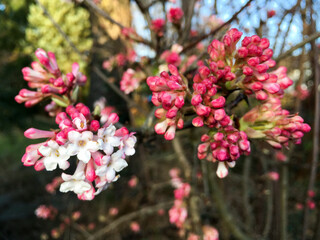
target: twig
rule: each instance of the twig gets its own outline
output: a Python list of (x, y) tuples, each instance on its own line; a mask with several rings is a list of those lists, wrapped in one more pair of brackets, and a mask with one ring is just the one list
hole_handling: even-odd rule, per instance
[[(100, 15), (107, 20), (114, 24), (118, 26), (122, 29), (126, 28), (126, 27), (112, 18), (103, 10), (99, 7), (91, 0), (84, 0), (84, 3), (93, 10), (94, 10), (94, 12)], [(138, 43), (142, 43), (148, 46), (153, 47), (152, 43), (145, 39), (140, 36), (137, 37), (139, 38), (130, 38), (133, 40)]]
[[(233, 218), (231, 214), (228, 212), (227, 207), (222, 196), (221, 190), (218, 186), (217, 180), (214, 171), (210, 170), (209, 172), (208, 170), (209, 176), (209, 181), (211, 185), (211, 191), (212, 197), (215, 203), (215, 205), (214, 205), (217, 209), (219, 213), (220, 217), (224, 224), (233, 235), (236, 239), (243, 240), (248, 240), (251, 238), (247, 236), (242, 232), (242, 231), (235, 223)], [(207, 167), (208, 165), (213, 163), (207, 163)]]
[[(315, 99), (314, 121), (313, 134), (313, 150), (311, 168), (309, 181), (308, 186), (308, 191), (313, 191), (314, 189), (317, 172), (318, 163), (319, 145), (319, 126), (320, 104), (320, 94), (319, 90), (320, 80), (320, 68), (318, 60), (319, 54), (318, 49), (315, 43), (315, 41), (312, 42), (312, 47), (314, 55), (313, 54), (314, 70), (315, 68), (314, 73), (315, 81), (314, 79)], [(310, 199), (307, 196), (306, 201), (304, 215), (303, 235), (302, 240), (306, 239), (307, 231), (309, 226), (308, 223), (309, 210), (307, 206), (307, 201)], [(316, 24), (312, 20), (313, 25)]]
[(191, 175), (192, 172), (190, 164), (187, 158), (186, 157), (180, 142), (180, 140), (178, 136), (174, 136), (176, 137), (172, 140), (172, 144), (175, 152), (184, 169), (185, 174), (185, 178), (189, 183)]
[(281, 191), (280, 195), (281, 199), (280, 204), (281, 208), (280, 209), (280, 239), (283, 240), (287, 240), (287, 212), (288, 184), (288, 166), (285, 162), (281, 167)]
[(117, 219), (105, 227), (103, 228), (88, 239), (89, 240), (93, 240), (103, 236), (108, 233), (112, 232), (120, 226), (140, 216), (144, 216), (153, 214), (159, 210), (162, 209), (166, 209), (172, 206), (173, 202), (174, 201), (167, 201), (169, 202), (165, 202), (152, 206), (145, 207), (141, 209), (122, 216)]
[(250, 228), (251, 229), (253, 221), (252, 214), (252, 209), (249, 200), (249, 178), (251, 166), (252, 158), (251, 156), (247, 156), (244, 161), (242, 185), (243, 193), (243, 203), (245, 219), (245, 224), (247, 232)]
[(54, 26), (68, 43), (76, 53), (80, 56), (82, 60), (86, 61), (87, 60), (87, 56), (83, 55), (70, 39), (67, 34), (63, 31), (59, 25), (53, 18), (44, 6), (44, 5), (41, 4), (39, 0), (35, 0), (36, 2), (41, 8), (46, 16), (47, 16)]
[(183, 48), (182, 53), (183, 53), (197, 45), (198, 43), (212, 35), (213, 35), (223, 28), (224, 27), (229, 24), (234, 20), (237, 18), (238, 14), (239, 14), (254, 0), (249, 0), (243, 7), (232, 16), (229, 20), (222, 24), (218, 27), (210, 31), (209, 33), (202, 36), (201, 36), (191, 43), (187, 45)]
[(302, 47), (306, 44), (320, 37), (320, 32), (317, 32), (313, 34), (309, 37), (305, 39), (301, 42), (294, 46), (290, 49), (284, 53), (280, 55), (273, 60), (278, 61), (279, 61), (288, 56), (294, 51)]
[(74, 222), (72, 222), (71, 225), (73, 228), (79, 232), (87, 239), (91, 237), (93, 236), (89, 233), (89, 232), (85, 230), (85, 228)]

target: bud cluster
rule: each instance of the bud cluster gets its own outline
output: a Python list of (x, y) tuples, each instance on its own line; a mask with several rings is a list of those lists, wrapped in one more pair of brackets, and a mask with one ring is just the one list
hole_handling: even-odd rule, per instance
[(263, 138), (271, 145), (275, 148), (281, 149), (283, 145), (288, 148), (290, 140), (291, 141), (296, 144), (300, 144), (302, 136), (311, 130), (310, 126), (304, 122), (303, 118), (297, 115), (290, 115), (287, 110), (282, 109), (281, 105), (280, 100), (276, 98), (272, 98), (263, 104), (256, 107), (251, 110), (243, 116), (243, 120), (249, 127), (245, 130), (249, 136), (257, 138)]
[(177, 69), (174, 65), (169, 65), (169, 70), (172, 75), (170, 75), (166, 72), (162, 72), (159, 77), (148, 77), (147, 82), (149, 87), (153, 93), (152, 98), (152, 103), (156, 106), (163, 106), (155, 111), (155, 116), (160, 119), (165, 119), (161, 122), (155, 125), (155, 131), (159, 134), (164, 134), (165, 140), (172, 140), (175, 135), (176, 127), (183, 128), (184, 121), (183, 120), (183, 114), (180, 110), (184, 105), (184, 100), (187, 94), (187, 86), (180, 75)]
[(63, 182), (60, 186), (60, 192), (74, 191), (80, 200), (91, 200), (103, 190), (107, 188), (110, 183), (116, 181), (119, 177), (118, 173), (128, 165), (124, 157), (133, 155), (135, 151), (134, 147), (136, 140), (135, 136), (124, 127), (117, 130), (114, 124), (120, 119), (115, 113), (111, 113), (102, 127), (98, 120), (94, 119), (88, 107), (79, 102), (76, 106), (68, 106), (65, 112), (60, 112), (56, 117), (56, 122), (59, 126), (59, 130), (45, 131), (32, 128), (25, 131), (25, 136), (30, 139), (47, 138), (44, 142), (28, 146), (24, 155), (22, 161), (25, 166), (34, 166), (37, 171), (45, 169), (50, 172), (58, 167), (63, 170), (70, 168), (70, 158), (77, 155), (77, 166), (73, 175), (63, 173), (61, 175)]
[(205, 158), (209, 161), (218, 161), (217, 176), (223, 179), (228, 173), (228, 167), (234, 167), (238, 158), (243, 154), (249, 155), (251, 150), (250, 147), (250, 143), (245, 132), (237, 130), (237, 129), (231, 126), (227, 126), (229, 127), (222, 128), (217, 132), (210, 133), (210, 135), (204, 134), (201, 138), (202, 143), (198, 146), (198, 158), (203, 159)]
[(35, 89), (35, 91), (24, 89), (20, 90), (19, 94), (14, 98), (19, 104), (24, 102), (26, 107), (30, 107), (47, 98), (51, 98), (53, 102), (47, 105), (46, 109), (53, 116), (59, 112), (58, 106), (66, 106), (72, 103), (69, 101), (74, 98), (73, 94), (76, 90), (77, 86), (83, 86), (87, 80), (86, 76), (79, 72), (79, 64), (75, 62), (72, 66), (72, 72), (68, 73), (65, 75), (60, 72), (54, 53), (50, 52), (46, 53), (44, 50), (40, 48), (36, 50), (35, 54), (39, 61), (31, 63), (31, 68), (27, 67), (22, 69), (23, 77), (27, 81), (30, 88)]

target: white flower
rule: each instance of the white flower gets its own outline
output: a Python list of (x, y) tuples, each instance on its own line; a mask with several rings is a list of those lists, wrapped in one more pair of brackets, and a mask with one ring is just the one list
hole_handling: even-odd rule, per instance
[(85, 164), (80, 161), (79, 162), (77, 168), (74, 174), (72, 175), (62, 173), (61, 177), (65, 182), (60, 185), (60, 191), (63, 192), (67, 192), (72, 191), (76, 193), (77, 194), (81, 194), (91, 189), (91, 184), (85, 181), (85, 177), (84, 170)]
[(124, 151), (124, 152), (127, 156), (131, 156), (135, 154), (135, 151), (134, 146), (136, 142), (137, 141), (135, 136), (132, 134), (128, 134), (128, 135), (123, 137), (120, 147), (120, 149)]
[(64, 170), (67, 169), (70, 165), (71, 164), (67, 161), (70, 157), (69, 153), (68, 155), (67, 153), (67, 149), (63, 146), (59, 146), (57, 142), (50, 140), (47, 144), (49, 145), (47, 146), (42, 145), (39, 149), (39, 152), (44, 156), (43, 161), (45, 167), (47, 171), (51, 171), (57, 168), (57, 165), (59, 165), (59, 169), (60, 168)]
[(92, 141), (93, 137), (93, 133), (89, 131), (85, 131), (81, 133), (80, 133), (76, 131), (70, 131), (68, 134), (68, 138), (70, 142), (68, 146), (68, 153), (72, 156), (77, 154), (77, 158), (85, 163), (88, 163), (91, 157), (91, 152), (95, 152), (99, 150), (99, 145), (96, 141)]
[(111, 155), (113, 151), (113, 147), (118, 147), (120, 144), (120, 138), (116, 136), (114, 136), (116, 131), (116, 127), (111, 124), (106, 128), (102, 128), (98, 130), (98, 140), (97, 140), (100, 146), (100, 149), (104, 151), (107, 155)]
[[(119, 150), (117, 152), (112, 154), (111, 157), (109, 157), (107, 164), (97, 167), (96, 171), (96, 175), (100, 176), (101, 177), (105, 177), (107, 182), (113, 182), (116, 177), (116, 172), (119, 172), (124, 168), (128, 166), (127, 162), (124, 159), (123, 151)], [(104, 158), (107, 157), (109, 156), (104, 156)]]
[(83, 116), (85, 115), (81, 114), (79, 115), (81, 116), (74, 118), (73, 123), (77, 128), (78, 130), (82, 131), (87, 129), (87, 119)]

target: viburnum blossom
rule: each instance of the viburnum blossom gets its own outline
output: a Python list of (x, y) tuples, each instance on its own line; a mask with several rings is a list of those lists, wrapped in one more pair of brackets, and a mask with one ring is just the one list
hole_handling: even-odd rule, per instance
[(130, 68), (124, 72), (124, 73), (120, 82), (120, 88), (124, 93), (128, 94), (132, 92), (139, 87), (140, 83), (140, 81), (144, 79), (144, 74), (140, 71), (136, 71)]
[[(222, 178), (228, 175), (228, 167), (233, 167), (240, 156), (250, 154), (250, 138), (262, 138), (275, 148), (288, 147), (289, 141), (299, 144), (305, 132), (310, 131), (310, 127), (299, 115), (289, 115), (288, 111), (282, 109), (280, 100), (284, 95), (284, 90), (294, 83), (287, 75), (287, 68), (280, 66), (277, 70), (272, 69), (277, 63), (272, 59), (273, 51), (269, 47), (269, 40), (255, 35), (243, 38), (241, 42), (242, 33), (233, 27), (224, 35), (221, 41), (214, 39), (208, 47), (209, 60), (197, 62), (197, 69), (193, 75), (184, 76), (185, 66), (180, 67), (184, 71), (178, 71), (177, 66), (180, 66), (179, 53), (181, 49), (163, 52), (162, 58), (167, 62), (171, 76), (166, 72), (161, 72), (160, 77), (147, 77), (147, 83), (152, 93), (152, 101), (155, 106), (162, 106), (155, 111), (155, 116), (162, 120), (154, 126), (157, 134), (164, 134), (166, 140), (174, 139), (176, 128), (183, 128), (183, 123), (192, 117), (192, 124), (196, 127), (209, 127), (208, 133), (203, 135), (201, 139), (202, 143), (198, 146), (198, 157), (213, 162), (218, 162), (217, 175)], [(240, 102), (253, 96), (260, 104), (250, 110), (241, 117), (233, 113), (232, 109)], [(176, 51), (177, 57), (171, 56)], [(191, 61), (197, 61), (196, 57)], [(192, 90), (188, 87), (192, 85)]]
[(35, 91), (24, 89), (20, 90), (19, 94), (14, 98), (19, 104), (24, 102), (26, 107), (31, 107), (43, 100), (51, 97), (53, 101), (46, 106), (46, 110), (53, 116), (61, 111), (60, 105), (66, 106), (71, 103), (65, 99), (72, 99), (72, 95), (78, 86), (83, 86), (87, 80), (86, 76), (79, 72), (79, 64), (75, 62), (72, 66), (72, 71), (65, 75), (60, 72), (54, 53), (50, 52), (46, 52), (40, 48), (36, 50), (35, 54), (39, 61), (31, 63), (31, 68), (27, 67), (23, 68), (22, 71), (24, 78), (27, 81), (30, 88), (35, 89)]
[(148, 77), (147, 83), (152, 92), (153, 90), (152, 100), (153, 104), (157, 106), (162, 106), (162, 108), (158, 108), (155, 113), (156, 118), (164, 119), (161, 123), (156, 124), (155, 131), (159, 134), (163, 134), (167, 140), (172, 140), (175, 135), (176, 127), (181, 128), (183, 127), (183, 115), (180, 110), (184, 105), (184, 100), (187, 93), (187, 86), (186, 84), (180, 75), (176, 67), (172, 65), (169, 65), (169, 70), (172, 75), (171, 76), (166, 72), (162, 72), (159, 77)]
[(156, 33), (158, 37), (162, 37), (164, 33), (165, 21), (165, 19), (163, 19), (159, 18), (159, 19), (152, 20), (151, 25), (151, 30), (152, 30)]
[(58, 211), (57, 210), (56, 208), (52, 206), (41, 205), (35, 210), (35, 214), (38, 218), (47, 219), (52, 219), (56, 216)]
[[(45, 139), (44, 141), (36, 144), (32, 144), (27, 147), (22, 159), (24, 166), (34, 166), (35, 170), (39, 171), (43, 170), (52, 171), (58, 167), (63, 170), (67, 169), (71, 166), (77, 165), (74, 173), (70, 174), (62, 173), (60, 180), (46, 187), (49, 192), (54, 192), (57, 184), (61, 183), (60, 188), (60, 192), (67, 192), (72, 191), (76, 193), (81, 200), (92, 200), (95, 196), (108, 187), (110, 183), (116, 181), (119, 177), (119, 172), (128, 165), (125, 160), (126, 156), (132, 156), (135, 152), (134, 146), (136, 142), (135, 134), (130, 132), (124, 127), (117, 129), (113, 124), (118, 122), (119, 118), (117, 114), (112, 112), (113, 108), (109, 107), (105, 107), (105, 101), (102, 100), (96, 104), (94, 114), (92, 114), (89, 108), (82, 103), (79, 103), (74, 106), (71, 104), (73, 100), (72, 92), (74, 88), (85, 83), (86, 77), (80, 73), (78, 64), (73, 64), (72, 68), (72, 72), (66, 75), (62, 75), (55, 60), (53, 53), (47, 53), (41, 49), (37, 49), (36, 55), (44, 68), (41, 67), (39, 63), (33, 63), (33, 69), (25, 68), (23, 71), (25, 80), (29, 81), (29, 86), (36, 88), (43, 93), (43, 89), (60, 89), (59, 92), (54, 91), (44, 93), (52, 97), (53, 101), (59, 103), (61, 108), (56, 113), (55, 121), (59, 128), (49, 131), (32, 128), (25, 131), (24, 136), (31, 139)], [(77, 156), (78, 162), (72, 160), (72, 156)], [(36, 101), (29, 99), (25, 101)], [(66, 107), (65, 111), (61, 110)], [(20, 99), (19, 95), (16, 99)]]
[(175, 8), (170, 8), (168, 13), (167, 14), (168, 20), (174, 24), (178, 25), (179, 24), (181, 23), (181, 20), (184, 14), (183, 10), (181, 8), (177, 7)]

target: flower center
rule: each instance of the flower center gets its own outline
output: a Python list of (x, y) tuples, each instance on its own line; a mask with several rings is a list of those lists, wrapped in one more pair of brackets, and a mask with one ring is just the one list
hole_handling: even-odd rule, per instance
[(86, 141), (82, 140), (81, 139), (78, 143), (79, 146), (85, 146), (86, 145)]

